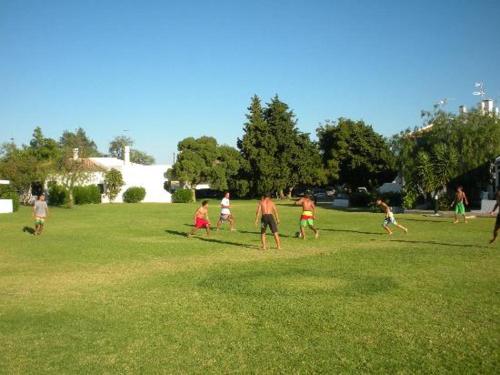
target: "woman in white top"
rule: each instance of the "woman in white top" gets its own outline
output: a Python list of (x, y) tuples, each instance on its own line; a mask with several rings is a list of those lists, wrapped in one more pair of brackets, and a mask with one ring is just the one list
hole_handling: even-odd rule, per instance
[(220, 204), (221, 208), (221, 211), (219, 219), (217, 223), (217, 231), (219, 230), (223, 222), (227, 221), (229, 222), (231, 231), (235, 231), (234, 224), (234, 217), (231, 213), (230, 208), (230, 193), (226, 192)]

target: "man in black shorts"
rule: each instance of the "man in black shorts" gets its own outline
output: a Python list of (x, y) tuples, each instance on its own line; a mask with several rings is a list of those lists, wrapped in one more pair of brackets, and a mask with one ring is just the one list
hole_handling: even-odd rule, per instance
[(270, 192), (264, 196), (258, 204), (256, 214), (255, 225), (258, 225), (259, 215), (261, 219), (261, 246), (263, 250), (267, 250), (266, 239), (266, 231), (268, 226), (269, 226), (274, 237), (276, 244), (277, 249), (281, 249), (280, 237), (279, 236), (277, 224), (279, 224), (279, 218), (277, 209), (274, 203), (272, 202)]
[(495, 225), (493, 232), (493, 237), (490, 241), (490, 244), (494, 243), (498, 235), (498, 232), (500, 228), (500, 189), (498, 189), (496, 195), (496, 203), (492, 211), (491, 212), (492, 215), (497, 208), (498, 208), (498, 212)]

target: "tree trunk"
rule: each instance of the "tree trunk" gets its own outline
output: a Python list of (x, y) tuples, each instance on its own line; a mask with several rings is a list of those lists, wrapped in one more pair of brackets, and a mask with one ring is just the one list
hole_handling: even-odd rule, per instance
[(74, 203), (73, 192), (71, 188), (69, 191), (68, 189), (68, 199), (66, 203), (66, 205), (68, 208), (72, 208)]
[(192, 196), (192, 202), (195, 203), (196, 201), (196, 190), (195, 188), (191, 188)]
[(287, 196), (290, 201), (292, 198), (292, 193), (294, 188), (292, 187), (290, 187), (288, 192), (288, 196)]

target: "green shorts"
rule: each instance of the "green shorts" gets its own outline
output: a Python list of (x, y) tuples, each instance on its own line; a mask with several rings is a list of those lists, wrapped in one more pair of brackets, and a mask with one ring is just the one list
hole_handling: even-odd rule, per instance
[(465, 214), (465, 207), (463, 202), (460, 202), (456, 204), (455, 209), (455, 213), (458, 214)]
[(314, 226), (314, 219), (310, 218), (308, 219), (301, 219), (300, 224), (302, 227), (313, 226)]
[(35, 220), (35, 225), (44, 225), (45, 219), (46, 218), (40, 217), (36, 217)]

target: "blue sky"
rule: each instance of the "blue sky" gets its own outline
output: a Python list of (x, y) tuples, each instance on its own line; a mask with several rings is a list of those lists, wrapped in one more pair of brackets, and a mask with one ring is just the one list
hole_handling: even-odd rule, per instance
[(420, 109), (429, 109), (441, 98), (454, 98), (447, 107), (453, 111), (461, 104), (473, 105), (477, 99), (471, 95), (475, 81), (483, 80), (491, 97), (500, 96), (500, 0), (400, 1), (351, 0), (347, 1), (258, 0), (250, 1), (110, 1), (44, 1), (0, 0), (0, 143), (14, 138), (16, 143), (28, 143), (34, 126), (41, 126), (46, 135), (58, 138), (64, 130), (83, 127), (103, 152), (114, 135), (126, 134), (135, 139), (137, 148), (152, 154), (160, 162), (170, 162), (178, 141), (188, 136), (212, 135), (221, 143), (234, 145), (240, 136), (250, 98), (254, 93), (266, 101), (276, 94), (294, 110), (301, 130), (313, 133), (322, 120), (343, 117), (362, 119), (386, 136), (420, 124)]

